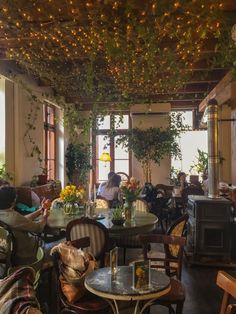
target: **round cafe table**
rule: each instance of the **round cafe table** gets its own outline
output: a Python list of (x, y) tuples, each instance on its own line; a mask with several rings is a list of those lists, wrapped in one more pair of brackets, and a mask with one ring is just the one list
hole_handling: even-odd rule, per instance
[[(91, 217), (97, 220), (105, 226), (108, 230), (111, 237), (115, 237), (125, 235), (133, 235), (141, 233), (146, 233), (150, 232), (155, 229), (158, 218), (154, 214), (142, 212), (137, 211), (134, 220), (129, 223), (125, 222), (122, 226), (113, 225), (111, 221), (111, 209), (107, 213), (102, 213), (97, 216)], [(47, 219), (47, 226), (51, 229), (57, 230), (66, 229), (67, 224), (71, 221), (81, 217), (85, 215), (84, 209), (79, 210), (76, 214), (70, 215), (65, 214), (63, 209), (52, 209), (48, 218)]]
[[(162, 272), (158, 271), (155, 269), (151, 269), (150, 281), (150, 285), (148, 289), (144, 291), (140, 291), (133, 288), (133, 270), (131, 266), (118, 266), (116, 276), (112, 275), (110, 267), (102, 268), (94, 271), (87, 276), (85, 280), (85, 287), (92, 293), (98, 296), (104, 298), (108, 302), (112, 309), (114, 314), (118, 314), (120, 313), (117, 301), (136, 301), (134, 312), (134, 314), (142, 314), (144, 310), (150, 306), (154, 303), (156, 299), (166, 294), (170, 291), (170, 281), (169, 277)], [(140, 305), (140, 300), (142, 302)]]

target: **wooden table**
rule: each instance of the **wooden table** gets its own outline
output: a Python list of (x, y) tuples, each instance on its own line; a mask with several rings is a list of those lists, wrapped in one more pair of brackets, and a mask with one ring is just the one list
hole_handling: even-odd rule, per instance
[[(122, 226), (113, 225), (111, 221), (111, 211), (102, 214), (103, 219), (98, 219), (98, 221), (104, 225), (108, 230), (111, 237), (121, 236), (126, 234), (131, 235), (150, 232), (155, 229), (158, 218), (154, 214), (142, 212), (137, 212), (134, 220), (129, 223), (125, 222)], [(78, 211), (75, 215), (66, 215), (62, 209), (54, 209), (50, 211), (50, 214), (47, 220), (47, 226), (51, 229), (58, 229), (56, 230), (66, 229), (67, 224), (71, 221), (81, 217), (86, 213), (82, 210)]]
[[(117, 300), (128, 301), (136, 301), (134, 312), (134, 314), (142, 314), (146, 308), (150, 306), (154, 303), (156, 299), (169, 292), (170, 290), (170, 279), (165, 274), (154, 269), (151, 269), (151, 284), (148, 290), (140, 292), (132, 288), (133, 272), (131, 266), (119, 266), (116, 276), (112, 276), (110, 267), (101, 268), (91, 273), (86, 277), (85, 282), (85, 286), (88, 290), (94, 294), (103, 298), (108, 302), (112, 309), (114, 314), (120, 314)], [(142, 307), (140, 308), (140, 301), (142, 301)]]

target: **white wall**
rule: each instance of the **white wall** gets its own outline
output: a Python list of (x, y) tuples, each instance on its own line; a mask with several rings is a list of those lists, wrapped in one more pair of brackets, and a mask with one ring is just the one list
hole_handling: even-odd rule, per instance
[[(43, 120), (43, 100), (44, 102), (46, 93), (50, 98), (51, 91), (47, 88), (37, 86), (34, 80), (28, 77), (20, 75), (15, 75), (14, 80), (5, 79), (5, 86), (6, 118), (6, 160), (8, 171), (14, 174), (14, 184), (17, 186), (29, 184), (33, 176), (41, 173), (39, 161), (37, 160), (37, 156), (31, 157), (29, 155), (32, 149), (28, 139), (24, 143), (23, 139), (26, 128), (27, 115), (30, 113), (32, 100), (31, 94), (36, 95), (39, 100), (33, 103), (33, 106), (39, 106), (39, 110), (37, 112), (37, 119), (35, 123), (35, 129), (30, 133), (43, 155), (44, 152), (44, 135), (43, 131), (44, 127)], [(58, 163), (56, 169), (56, 179), (60, 179), (64, 183), (64, 130), (63, 126), (58, 124), (57, 127), (57, 132), (59, 135), (57, 138), (57, 151), (56, 151)], [(0, 62), (0, 74), (6, 74), (11, 68), (11, 64)], [(57, 108), (56, 113), (62, 118), (62, 111)], [(14, 67), (12, 71), (14, 73)]]

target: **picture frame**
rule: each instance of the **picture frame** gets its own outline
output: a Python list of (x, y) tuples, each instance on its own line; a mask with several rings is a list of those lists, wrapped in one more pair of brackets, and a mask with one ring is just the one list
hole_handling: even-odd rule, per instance
[(150, 260), (141, 260), (143, 261), (139, 261), (133, 262), (133, 289), (139, 291), (145, 291), (150, 289), (151, 283), (151, 275)]

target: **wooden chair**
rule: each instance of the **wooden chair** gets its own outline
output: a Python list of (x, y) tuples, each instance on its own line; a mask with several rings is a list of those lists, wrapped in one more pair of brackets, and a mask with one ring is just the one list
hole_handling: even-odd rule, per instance
[[(184, 246), (186, 242), (186, 239), (182, 237), (171, 236), (165, 235), (152, 234), (148, 235), (140, 235), (139, 238), (143, 248), (143, 256), (146, 261), (148, 258), (151, 262), (151, 267), (165, 270), (166, 274), (170, 277), (171, 285), (171, 289), (169, 293), (156, 300), (154, 304), (160, 304), (160, 305), (168, 307), (170, 314), (172, 313), (181, 314), (183, 311), (183, 307), (185, 299), (185, 290), (180, 280), (181, 278), (182, 263)], [(178, 246), (178, 254), (174, 257), (168, 257), (168, 254), (166, 254), (165, 248), (171, 245)], [(160, 244), (164, 246), (164, 257), (159, 257), (160, 253), (159, 251), (154, 251), (152, 248), (152, 244)], [(172, 305), (176, 305), (176, 311), (174, 311)], [(173, 278), (175, 275), (177, 279)]]
[(229, 304), (229, 300), (231, 296), (232, 297), (235, 299), (236, 299), (236, 278), (232, 277), (230, 274), (223, 271), (218, 271), (216, 282), (217, 285), (224, 290), (224, 293), (221, 305), (220, 314), (229, 314), (236, 313), (236, 304)]
[[(102, 299), (93, 294), (88, 292), (88, 293), (73, 304), (69, 302), (63, 293), (60, 282), (59, 278), (60, 274), (60, 266), (61, 262), (59, 253), (55, 252), (53, 255), (54, 259), (56, 276), (57, 292), (57, 313), (70, 313), (87, 314), (98, 313), (102, 314), (108, 312), (108, 303)], [(91, 244), (90, 239), (87, 235), (87, 237), (83, 237), (79, 239), (72, 241), (72, 245), (79, 249), (80, 248), (84, 250), (89, 248)]]
[[(123, 248), (123, 262), (125, 265), (126, 259), (126, 249), (129, 248), (141, 248), (140, 242), (138, 236), (139, 235), (129, 235), (131, 236), (126, 236), (121, 238), (116, 241), (116, 245), (119, 247)], [(149, 210), (148, 205), (146, 201), (140, 198), (135, 201), (135, 208), (136, 212), (149, 212)]]
[(99, 213), (108, 211), (109, 209), (109, 201), (104, 198), (103, 199), (100, 195), (96, 200), (95, 205), (95, 214), (99, 214)]
[[(185, 214), (173, 222), (169, 228), (166, 233), (166, 235), (173, 236), (186, 237), (187, 227), (186, 229), (187, 222), (189, 217), (188, 214)], [(168, 258), (177, 258), (179, 249), (179, 246), (170, 244), (171, 245), (165, 245), (165, 253)], [(181, 278), (181, 272), (180, 274), (180, 280)]]
[(67, 225), (66, 232), (66, 239), (69, 241), (73, 241), (85, 237), (90, 237), (90, 246), (83, 249), (85, 252), (89, 252), (93, 254), (99, 264), (100, 267), (104, 267), (105, 263), (105, 254), (107, 250), (108, 246), (109, 238), (108, 231), (106, 227), (97, 221), (86, 217), (81, 217), (83, 218), (76, 219), (72, 221)]

